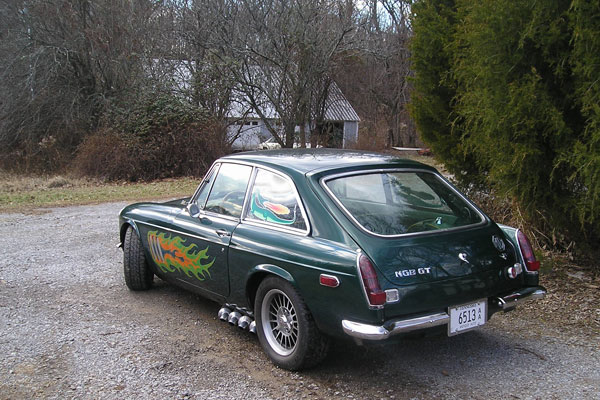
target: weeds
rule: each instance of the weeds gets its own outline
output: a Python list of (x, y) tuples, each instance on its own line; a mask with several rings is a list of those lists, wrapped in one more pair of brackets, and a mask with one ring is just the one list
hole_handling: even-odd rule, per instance
[(188, 196), (192, 194), (200, 179), (192, 178), (165, 179), (148, 183), (108, 183), (94, 179), (85, 179), (61, 176), (26, 176), (4, 173), (0, 173), (0, 211), (11, 212), (30, 211), (37, 208), (86, 204), (92, 204), (113, 201), (137, 201)]

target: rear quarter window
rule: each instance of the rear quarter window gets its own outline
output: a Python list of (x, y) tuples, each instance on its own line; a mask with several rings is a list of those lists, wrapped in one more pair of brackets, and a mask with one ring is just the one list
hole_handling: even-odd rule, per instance
[(307, 224), (298, 200), (295, 189), (291, 181), (278, 174), (262, 169), (258, 169), (251, 193), (246, 219), (257, 222), (263, 222), (283, 227), (298, 229), (303, 231), (307, 230)]

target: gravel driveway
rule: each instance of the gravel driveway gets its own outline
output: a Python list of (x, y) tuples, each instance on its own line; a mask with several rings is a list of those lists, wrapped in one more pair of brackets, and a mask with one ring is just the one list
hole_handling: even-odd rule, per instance
[(457, 336), (407, 340), (396, 346), (358, 347), (350, 343), (337, 343), (323, 364), (307, 372), (291, 373), (274, 367), (263, 353), (255, 336), (216, 319), (219, 305), (154, 279), (156, 288), (144, 293), (129, 292), (122, 277), (122, 251), (114, 246), (118, 241), (117, 215), (124, 203), (50, 209), (37, 214), (0, 214), (2, 256), (0, 262), (0, 398), (110, 398), (277, 399), (281, 398), (508, 399), (553, 399), (600, 398), (600, 341), (597, 335), (571, 328), (564, 330), (552, 320), (548, 322), (532, 308), (494, 317), (483, 329)]

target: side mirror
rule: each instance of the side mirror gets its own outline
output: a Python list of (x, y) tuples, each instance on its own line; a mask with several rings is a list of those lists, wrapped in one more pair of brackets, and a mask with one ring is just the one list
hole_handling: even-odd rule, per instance
[(198, 217), (200, 213), (200, 210), (197, 204), (195, 203), (190, 203), (186, 208), (191, 217)]

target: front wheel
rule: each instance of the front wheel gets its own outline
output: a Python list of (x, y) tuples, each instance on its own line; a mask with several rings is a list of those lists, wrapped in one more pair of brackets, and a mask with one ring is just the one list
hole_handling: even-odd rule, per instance
[(145, 256), (143, 246), (140, 239), (134, 229), (130, 225), (126, 232), (123, 246), (124, 256), (124, 275), (126, 284), (130, 290), (134, 290), (136, 291), (149, 289), (152, 285), (154, 275), (152, 271), (149, 267)]
[(325, 358), (329, 345), (328, 338), (322, 335), (319, 331), (310, 312), (296, 289), (289, 282), (277, 277), (269, 277), (262, 281), (258, 288), (255, 303), (255, 309), (258, 338), (263, 348), (272, 361), (282, 368), (293, 371), (314, 366)]

